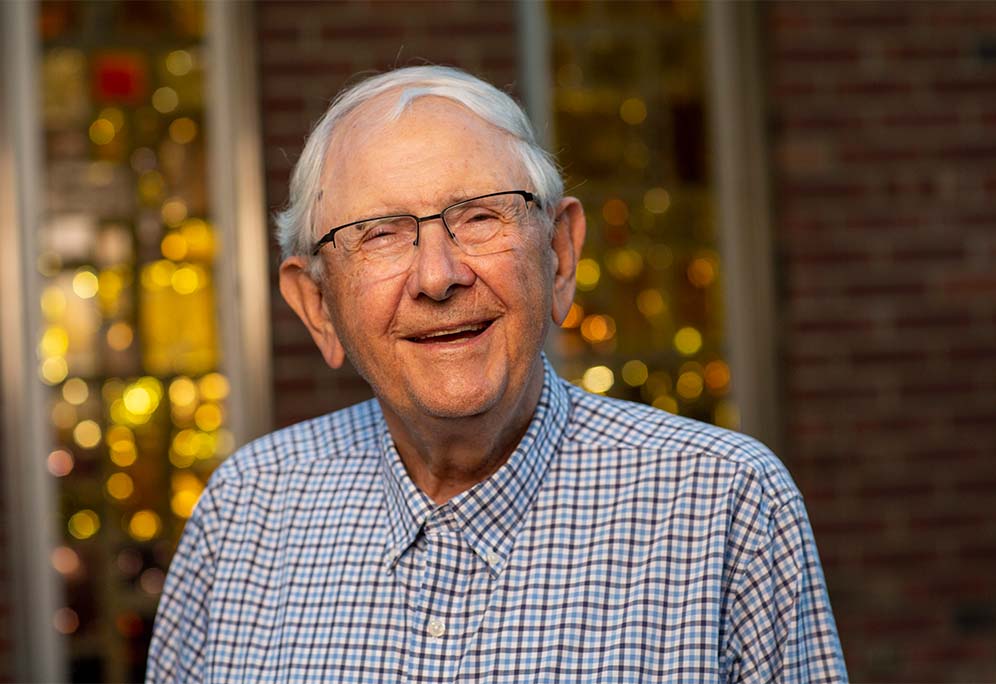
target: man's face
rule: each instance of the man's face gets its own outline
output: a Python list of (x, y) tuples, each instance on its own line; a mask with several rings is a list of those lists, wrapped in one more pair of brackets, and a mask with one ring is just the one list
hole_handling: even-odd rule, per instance
[[(383, 267), (328, 245), (322, 249), (326, 278), (322, 288), (333, 329), (352, 363), (392, 411), (403, 416), (465, 417), (481, 414), (497, 406), (513, 406), (543, 375), (538, 355), (550, 322), (554, 259), (547, 228), (539, 211), (531, 209), (527, 223), (502, 243), (501, 252), (469, 257), (453, 242), (439, 220), (423, 222), (412, 265), (400, 274), (385, 276)], [(387, 94), (352, 113), (332, 143), (323, 181), (324, 195), (319, 211), (321, 233), (333, 226), (367, 218), (400, 213), (429, 216), (462, 199), (505, 190), (534, 190), (506, 135), (450, 100), (428, 97), (418, 99), (395, 121), (385, 123), (379, 114), (394, 103), (396, 95)]]

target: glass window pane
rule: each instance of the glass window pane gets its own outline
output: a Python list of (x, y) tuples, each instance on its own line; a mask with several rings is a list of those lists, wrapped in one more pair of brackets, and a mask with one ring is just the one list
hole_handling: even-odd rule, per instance
[(557, 342), (560, 371), (590, 391), (649, 403), (669, 411), (730, 427), (738, 427), (737, 411), (729, 399), (730, 373), (724, 354), (721, 290), (722, 262), (716, 248), (713, 193), (709, 170), (703, 5), (696, 2), (552, 2), (548, 5), (553, 56), (555, 148), (566, 173), (566, 191), (583, 199), (588, 215), (588, 239), (577, 272), (577, 297)]
[(45, 323), (38, 340), (38, 373), (46, 386), (53, 448), (45, 464), (58, 483), (61, 544), (51, 552), (51, 563), (65, 580), (65, 603), (52, 618), (56, 629), (66, 635), (72, 676), (75, 681), (133, 681), (141, 678), (157, 600), (175, 543), (212, 469), (233, 447), (226, 414), (227, 379), (219, 372), (219, 337), (214, 289), (215, 231), (210, 222), (205, 178), (204, 3), (186, 2), (43, 2), (39, 8), (45, 153), (45, 208), (37, 265), (44, 282), (39, 304)]

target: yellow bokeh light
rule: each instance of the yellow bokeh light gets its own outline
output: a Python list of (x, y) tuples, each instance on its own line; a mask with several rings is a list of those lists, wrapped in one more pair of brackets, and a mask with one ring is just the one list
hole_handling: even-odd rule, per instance
[(139, 196), (145, 204), (150, 205), (158, 203), (162, 196), (165, 190), (165, 180), (160, 172), (153, 170), (143, 172), (139, 178), (138, 187)]
[(73, 430), (73, 439), (79, 446), (88, 449), (97, 446), (100, 442), (102, 436), (102, 432), (100, 426), (95, 421), (87, 419), (77, 424)]
[(163, 256), (174, 261), (180, 261), (186, 257), (188, 250), (188, 244), (184, 237), (179, 232), (171, 232), (162, 239), (160, 246)]
[(585, 291), (591, 291), (596, 287), (600, 279), (601, 271), (598, 262), (590, 258), (584, 258), (579, 261), (576, 268), (576, 280), (578, 289)]
[(696, 287), (704, 288), (713, 283), (716, 277), (716, 266), (712, 259), (704, 257), (699, 257), (692, 260), (687, 269), (687, 276), (690, 283)]
[(163, 397), (164, 389), (162, 382), (156, 378), (151, 376), (144, 376), (135, 381), (135, 386), (143, 388), (152, 396), (155, 407)]
[(112, 446), (123, 443), (132, 444), (134, 443), (134, 436), (132, 432), (128, 427), (121, 425), (114, 425), (108, 429), (106, 437), (107, 443)]
[(195, 423), (199, 429), (208, 432), (215, 430), (222, 425), (223, 415), (220, 408), (217, 404), (205, 403), (200, 406), (196, 411), (194, 417)]
[(94, 510), (84, 509), (73, 514), (70, 518), (67, 525), (69, 533), (74, 537), (78, 539), (83, 540), (90, 538), (98, 532), (100, 528), (100, 519)]
[(171, 499), (171, 508), (175, 515), (185, 519), (190, 517), (200, 496), (200, 491), (195, 491), (188, 489), (183, 489), (175, 493)]
[(108, 107), (101, 110), (99, 118), (109, 121), (117, 132), (123, 127), (125, 122), (123, 112), (119, 109), (115, 107)]
[(74, 550), (67, 546), (58, 546), (50, 553), (50, 560), (54, 569), (61, 574), (67, 576), (72, 575), (79, 571), (81, 564), (79, 556)]
[(676, 390), (679, 396), (687, 400), (693, 400), (701, 396), (703, 389), (703, 380), (701, 375), (693, 371), (687, 371), (680, 374), (676, 384)]
[(55, 385), (61, 382), (67, 377), (69, 370), (66, 360), (63, 357), (57, 356), (44, 359), (40, 367), (40, 377), (46, 384)]
[(145, 388), (137, 386), (132, 386), (124, 392), (123, 399), (126, 409), (131, 413), (140, 415), (151, 413), (153, 404), (153, 400), (149, 393)]
[(46, 467), (51, 474), (57, 477), (63, 477), (72, 472), (74, 465), (74, 460), (71, 453), (63, 449), (56, 449), (49, 454), (46, 460)]
[(623, 121), (631, 125), (637, 125), (643, 122), (647, 116), (647, 111), (646, 106), (643, 100), (639, 98), (633, 97), (623, 101), (619, 110), (619, 114)]
[(230, 389), (229, 383), (226, 377), (219, 373), (215, 372), (207, 374), (201, 378), (198, 384), (201, 395), (207, 400), (212, 401), (220, 401), (224, 399), (228, 396)]
[(169, 453), (169, 458), (170, 462), (174, 467), (182, 469), (185, 468), (189, 468), (194, 462), (197, 456), (178, 452), (174, 449), (171, 449)]
[(608, 367), (600, 365), (587, 369), (584, 374), (582, 380), (582, 386), (590, 392), (599, 393), (603, 393), (609, 390), (614, 383), (615, 378), (613, 372)]
[(67, 330), (60, 326), (50, 326), (45, 330), (39, 343), (39, 354), (44, 357), (59, 356), (63, 356), (67, 353), (69, 345), (69, 336)]
[(71, 404), (78, 406), (83, 404), (89, 398), (89, 389), (87, 383), (80, 378), (71, 378), (65, 382), (62, 388), (62, 394), (64, 399)]
[(214, 239), (211, 229), (205, 221), (195, 218), (186, 219), (181, 225), (180, 233), (187, 243), (188, 249), (187, 259), (210, 260), (214, 253)]
[(183, 407), (189, 406), (195, 402), (197, 398), (197, 388), (194, 382), (189, 378), (182, 376), (173, 380), (169, 386), (168, 393), (171, 403), (176, 406)]
[(111, 418), (115, 423), (124, 424), (132, 422), (132, 414), (129, 413), (125, 407), (124, 402), (119, 398), (111, 401), (109, 411)]
[(591, 343), (596, 343), (608, 341), (614, 337), (616, 333), (616, 324), (612, 317), (604, 315), (588, 315), (582, 322), (580, 328), (582, 336), (585, 340)]
[(720, 360), (715, 360), (706, 364), (704, 374), (707, 387), (714, 392), (720, 392), (728, 388), (730, 380), (730, 371), (728, 365), (724, 362)]
[(133, 515), (128, 525), (128, 531), (131, 536), (138, 541), (147, 541), (155, 537), (159, 532), (161, 525), (160, 517), (154, 512), (150, 510), (140, 510)]
[(172, 140), (179, 144), (187, 144), (194, 140), (198, 131), (197, 125), (193, 120), (188, 117), (182, 117), (173, 121), (169, 127), (169, 135)]
[(200, 280), (197, 270), (190, 266), (182, 266), (175, 271), (171, 278), (171, 284), (174, 290), (179, 294), (190, 294), (196, 291), (200, 284)]
[(141, 277), (143, 286), (149, 289), (164, 289), (170, 287), (172, 275), (176, 269), (175, 264), (168, 260), (158, 260), (143, 267)]
[(72, 282), (72, 288), (75, 294), (81, 298), (86, 299), (94, 297), (97, 293), (99, 289), (99, 281), (97, 275), (91, 271), (87, 270), (80, 270), (74, 276)]
[(176, 109), (179, 103), (179, 98), (175, 90), (167, 86), (163, 86), (154, 91), (152, 98), (153, 107), (160, 113), (165, 114), (169, 113)]
[(192, 457), (196, 456), (199, 449), (199, 442), (198, 433), (191, 429), (185, 429), (178, 432), (175, 436), (172, 443), (172, 447), (179, 455)]
[(625, 202), (619, 199), (610, 199), (602, 206), (602, 214), (605, 221), (611, 225), (620, 226), (625, 224), (629, 217), (629, 207)]
[(185, 76), (190, 72), (193, 66), (193, 60), (191, 54), (185, 50), (174, 50), (168, 54), (165, 60), (165, 65), (168, 72), (176, 76)]
[(107, 330), (106, 337), (109, 346), (116, 351), (122, 351), (128, 349), (132, 344), (134, 337), (133, 330), (129, 324), (119, 321), (111, 325)]
[(198, 432), (196, 444), (198, 449), (197, 454), (197, 458), (202, 460), (212, 458), (216, 453), (216, 442), (215, 433), (202, 432)]
[(606, 259), (609, 270), (613, 276), (620, 280), (625, 281), (631, 280), (637, 277), (643, 269), (643, 256), (637, 251), (630, 248), (622, 248), (611, 251), (608, 255)]
[(562, 325), (563, 328), (577, 328), (584, 316), (584, 311), (582, 307), (573, 301)]
[(41, 308), (44, 315), (49, 321), (56, 321), (62, 318), (65, 313), (67, 304), (65, 294), (62, 289), (57, 286), (47, 286), (43, 292), (41, 299)]
[(128, 441), (119, 441), (111, 444), (110, 449), (110, 458), (113, 463), (120, 467), (127, 467), (133, 464), (137, 458), (137, 449), (135, 443)]
[(121, 275), (117, 271), (110, 269), (105, 269), (98, 275), (98, 288), (102, 297), (109, 299), (114, 299), (119, 296), (124, 284), (124, 280)]
[(89, 137), (94, 144), (101, 145), (105, 145), (109, 143), (114, 139), (116, 131), (112, 122), (102, 118), (98, 118), (93, 122), (89, 128)]
[(645, 289), (638, 294), (636, 302), (639, 310), (643, 315), (649, 319), (658, 316), (666, 310), (666, 306), (663, 295), (658, 289)]
[(124, 473), (119, 472), (111, 475), (108, 479), (105, 486), (109, 495), (115, 499), (122, 500), (126, 499), (132, 495), (134, 491), (134, 483), (131, 477)]
[(678, 414), (678, 407), (677, 402), (673, 397), (666, 395), (657, 396), (652, 403), (653, 407), (675, 414)]
[(678, 330), (674, 337), (673, 343), (676, 350), (680, 353), (687, 356), (693, 355), (701, 349), (703, 341), (701, 333), (696, 328), (687, 326)]
[(639, 360), (631, 360), (623, 365), (621, 373), (624, 382), (633, 387), (637, 387), (643, 385), (648, 378), (649, 374), (648, 369), (645, 363)]
[(651, 400), (659, 396), (667, 394), (672, 390), (672, 382), (671, 377), (666, 371), (655, 371), (649, 375), (645, 385), (647, 396)]
[(671, 203), (671, 199), (668, 191), (661, 187), (655, 187), (646, 191), (643, 198), (644, 206), (650, 212), (657, 214), (665, 213), (670, 207)]
[(173, 197), (164, 202), (161, 208), (161, 215), (165, 224), (171, 227), (177, 227), (187, 218), (188, 210), (186, 203), (181, 198)]

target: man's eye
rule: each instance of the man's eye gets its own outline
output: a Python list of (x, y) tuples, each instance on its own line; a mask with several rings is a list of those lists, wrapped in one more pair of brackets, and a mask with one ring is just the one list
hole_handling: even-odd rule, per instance
[(482, 211), (476, 211), (466, 219), (469, 222), (478, 222), (501, 219), (500, 217), (492, 212)]
[(379, 247), (391, 244), (406, 239), (411, 231), (406, 222), (400, 221), (376, 221), (358, 226), (359, 241), (365, 247)]
[(378, 226), (367, 230), (367, 232), (363, 234), (363, 240), (368, 241), (375, 240), (379, 238), (389, 237), (397, 232), (388, 227)]

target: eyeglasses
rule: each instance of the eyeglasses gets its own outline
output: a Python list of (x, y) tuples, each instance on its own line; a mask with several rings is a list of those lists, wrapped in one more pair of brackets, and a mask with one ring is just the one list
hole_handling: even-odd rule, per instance
[(398, 264), (404, 269), (419, 243), (420, 226), (422, 222), (440, 219), (452, 240), (468, 255), (483, 255), (500, 251), (505, 243), (501, 238), (514, 233), (526, 220), (530, 201), (539, 207), (539, 201), (530, 191), (517, 190), (486, 194), (450, 205), (437, 214), (421, 217), (405, 214), (366, 219), (349, 223), (332, 228), (315, 245), (311, 254), (316, 255), (327, 242), (335, 248), (344, 250), (348, 258), (358, 258), (380, 264)]

